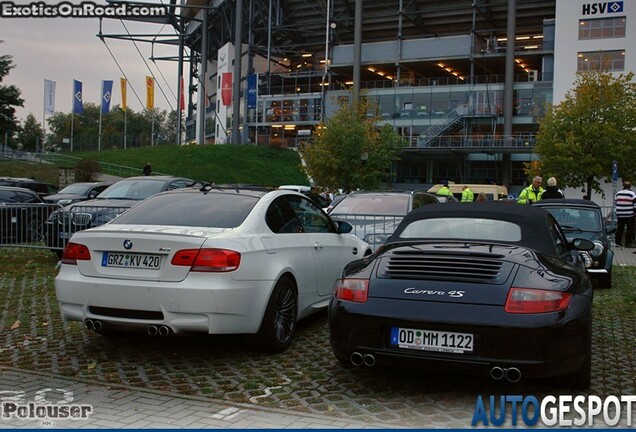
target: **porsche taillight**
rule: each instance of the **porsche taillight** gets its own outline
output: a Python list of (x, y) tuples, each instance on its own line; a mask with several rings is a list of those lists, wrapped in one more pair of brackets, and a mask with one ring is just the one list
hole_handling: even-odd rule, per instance
[(523, 288), (511, 288), (505, 306), (505, 311), (509, 313), (522, 314), (530, 314), (555, 312), (567, 309), (570, 303), (572, 295), (564, 292)]
[(63, 252), (62, 260), (61, 260), (63, 264), (67, 264), (76, 265), (78, 261), (87, 261), (91, 259), (90, 251), (87, 246), (77, 243), (69, 242), (66, 246)]
[(198, 272), (228, 272), (233, 271), (239, 268), (241, 259), (241, 254), (235, 251), (223, 249), (205, 248), (201, 249), (184, 249), (176, 252), (171, 261), (171, 264), (177, 266), (189, 266), (191, 271)]
[(354, 302), (363, 303), (367, 301), (368, 295), (369, 280), (367, 279), (346, 278), (337, 280), (334, 288), (335, 296), (337, 299)]

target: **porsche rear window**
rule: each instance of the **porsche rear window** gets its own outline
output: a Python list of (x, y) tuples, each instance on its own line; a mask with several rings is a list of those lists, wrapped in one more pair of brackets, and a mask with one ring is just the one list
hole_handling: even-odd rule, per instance
[(209, 193), (205, 195), (201, 193), (171, 193), (153, 196), (119, 216), (114, 223), (119, 224), (202, 227), (219, 228), (233, 228), (239, 226), (244, 220), (258, 201), (258, 197), (237, 194)]
[(509, 242), (519, 242), (521, 239), (521, 230), (520, 226), (512, 222), (482, 218), (439, 218), (435, 219), (423, 219), (414, 221), (403, 229), (399, 237), (404, 239), (421, 238), (471, 240), (487, 240)]

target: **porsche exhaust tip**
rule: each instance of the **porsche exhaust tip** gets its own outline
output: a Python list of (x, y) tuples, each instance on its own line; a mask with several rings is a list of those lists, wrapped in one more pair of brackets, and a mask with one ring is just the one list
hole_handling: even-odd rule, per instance
[(158, 330), (157, 326), (153, 325), (152, 325), (150, 326), (149, 326), (147, 331), (150, 336), (155, 336), (158, 334)]
[(85, 319), (84, 321), (84, 325), (86, 329), (91, 330), (93, 329), (93, 324), (94, 326), (93, 320), (89, 319)]
[(504, 378), (505, 374), (505, 372), (503, 368), (496, 366), (491, 369), (490, 374), (491, 378), (498, 381)]
[(515, 383), (521, 380), (522, 374), (520, 370), (516, 367), (504, 368), (496, 366), (491, 369), (490, 374), (491, 378), (498, 381), (504, 378), (511, 383)]
[(364, 357), (361, 353), (357, 352), (353, 352), (350, 356), (350, 360), (353, 366), (359, 367), (363, 365), (364, 363)]
[(168, 326), (163, 325), (158, 328), (158, 332), (159, 336), (164, 336), (164, 337), (169, 335), (173, 332), (172, 331)]
[(363, 358), (364, 364), (366, 366), (371, 367), (375, 366), (376, 362), (376, 361), (375, 357), (371, 354), (365, 354)]
[(522, 375), (521, 372), (518, 368), (512, 367), (505, 370), (505, 375), (506, 379), (510, 382), (516, 383), (516, 382), (520, 381)]

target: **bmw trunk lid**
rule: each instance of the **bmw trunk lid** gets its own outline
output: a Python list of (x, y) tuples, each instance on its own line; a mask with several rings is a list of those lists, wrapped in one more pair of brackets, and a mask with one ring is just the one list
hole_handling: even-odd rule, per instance
[(139, 227), (118, 225), (106, 225), (101, 227), (76, 233), (70, 241), (87, 246), (92, 258), (88, 261), (77, 260), (77, 266), (80, 273), (88, 277), (175, 282), (182, 281), (189, 274), (190, 266), (176, 266), (170, 263), (176, 252), (185, 249), (200, 249), (207, 239), (225, 230), (209, 228), (175, 227), (170, 228), (147, 226)]

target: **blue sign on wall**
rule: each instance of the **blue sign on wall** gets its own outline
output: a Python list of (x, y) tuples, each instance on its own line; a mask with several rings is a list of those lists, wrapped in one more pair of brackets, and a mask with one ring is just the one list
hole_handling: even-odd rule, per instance
[(610, 2), (588, 3), (582, 5), (582, 15), (592, 15), (610, 13), (623, 13), (623, 1), (614, 1)]

